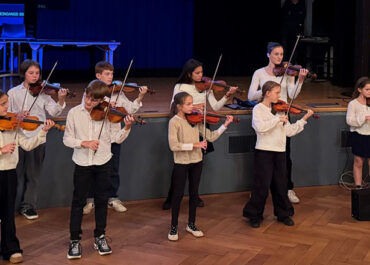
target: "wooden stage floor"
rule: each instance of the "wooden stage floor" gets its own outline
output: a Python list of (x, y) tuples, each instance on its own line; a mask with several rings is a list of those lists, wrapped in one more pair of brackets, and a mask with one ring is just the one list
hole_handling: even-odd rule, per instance
[(370, 264), (370, 222), (357, 221), (351, 217), (350, 192), (338, 186), (324, 186), (296, 188), (297, 193), (301, 199), (301, 203), (295, 205), (296, 213), (294, 217), (295, 226), (289, 227), (277, 222), (272, 213), (272, 204), (269, 196), (262, 225), (259, 229), (252, 229), (242, 216), (242, 210), (250, 192), (245, 192), (203, 195), (205, 207), (197, 210), (197, 225), (205, 232), (205, 237), (197, 239), (185, 231), (188, 207), (188, 198), (184, 197), (179, 220), (179, 242), (171, 242), (166, 239), (170, 223), (170, 211), (162, 211), (161, 206), (164, 199), (158, 199), (139, 201), (131, 201), (124, 204), (129, 208), (126, 213), (117, 213), (109, 208), (107, 233), (113, 252), (110, 256), (101, 257), (93, 248), (94, 214), (83, 217), (83, 237), (82, 244), (83, 256), (81, 260), (68, 261), (66, 257), (69, 237), (69, 207), (39, 210), (40, 218), (31, 222), (22, 216), (16, 215), (17, 234), (24, 252), (25, 264), (46, 264), (50, 265), (65, 264), (87, 264), (91, 265), (108, 264), (162, 265), (225, 264), (235, 265), (250, 264), (270, 265), (317, 264), (345, 265), (350, 264), (363, 265)]
[[(341, 93), (352, 93), (352, 88), (333, 86), (330, 81), (314, 82), (308, 79), (304, 84), (301, 92), (294, 103), (299, 104), (303, 107), (307, 107), (306, 104), (313, 103), (324, 103), (337, 104), (330, 107), (320, 108), (313, 109), (318, 112), (345, 111), (350, 98), (342, 96)], [(143, 106), (139, 111), (143, 117), (154, 117), (167, 116), (173, 92), (173, 88), (177, 78), (171, 77), (162, 77), (160, 78), (129, 78), (127, 82), (134, 82), (140, 85), (146, 85), (155, 90), (156, 94), (150, 95), (146, 95), (143, 100)], [(67, 106), (60, 117), (56, 120), (65, 120), (69, 109), (80, 103), (84, 88), (92, 80), (82, 80), (77, 82), (75, 81), (59, 81), (63, 87), (69, 88), (77, 94), (76, 98), (67, 99)], [(219, 80), (224, 80), (229, 84), (236, 85), (240, 88), (248, 91), (250, 83), (251, 77), (220, 77)], [(243, 114), (250, 113), (250, 111), (233, 111), (225, 106), (220, 112), (234, 114)], [(137, 96), (137, 93), (127, 93), (127, 97), (133, 101)], [(0, 84), (0, 89), (9, 89), (9, 82)], [(244, 100), (247, 98), (247, 93), (240, 95), (235, 95)], [(216, 98), (221, 98), (223, 93), (216, 94)], [(14, 80), (13, 85), (19, 84), (19, 80)]]

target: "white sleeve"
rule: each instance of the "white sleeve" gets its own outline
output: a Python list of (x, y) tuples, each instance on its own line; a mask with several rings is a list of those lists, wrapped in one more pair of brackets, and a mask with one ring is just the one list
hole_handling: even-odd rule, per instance
[(53, 117), (56, 117), (60, 115), (65, 107), (66, 107), (66, 103), (64, 102), (63, 106), (62, 106), (58, 103), (53, 100), (50, 95), (45, 95), (44, 97), (45, 107), (46, 111)]
[(18, 142), (21, 147), (26, 151), (29, 151), (46, 142), (46, 138), (47, 132), (43, 131), (45, 130), (40, 130), (38, 134), (33, 137), (29, 138), (28, 138), (24, 135), (22, 131), (19, 132), (18, 137)]
[(304, 125), (307, 124), (307, 121), (306, 121), (302, 119), (299, 120), (293, 124), (290, 124), (289, 122), (284, 125), (284, 127), (286, 131), (286, 135), (289, 137), (291, 137), (299, 133), (304, 130)]
[(208, 101), (210, 104), (210, 105), (214, 111), (220, 110), (226, 103), (228, 99), (225, 96), (223, 97), (218, 101), (216, 99), (214, 95), (213, 91), (209, 91), (208, 94)]
[(135, 113), (139, 110), (142, 105), (142, 102), (138, 103), (137, 100), (134, 100), (133, 102), (128, 99), (122, 91), (119, 96), (118, 101), (116, 106), (119, 107), (124, 107), (129, 114), (131, 114)]
[(252, 80), (249, 89), (248, 94), (248, 98), (249, 100), (253, 100), (257, 101), (261, 99), (262, 97), (262, 89), (258, 90), (259, 86), (260, 80), (259, 81), (260, 78), (257, 71), (255, 71), (252, 77)]
[(82, 140), (76, 138), (75, 133), (75, 125), (74, 121), (73, 112), (69, 111), (67, 117), (66, 122), (65, 133), (64, 131), (63, 142), (65, 146), (72, 148), (82, 148), (81, 146)]

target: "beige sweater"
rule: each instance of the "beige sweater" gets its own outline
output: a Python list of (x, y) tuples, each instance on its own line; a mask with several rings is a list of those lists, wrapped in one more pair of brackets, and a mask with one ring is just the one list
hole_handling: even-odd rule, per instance
[[(187, 120), (180, 117), (176, 114), (169, 122), (169, 145), (171, 150), (174, 154), (174, 162), (178, 164), (185, 164), (196, 163), (202, 161), (202, 153), (200, 148), (194, 148), (192, 144), (199, 142), (199, 135), (203, 135), (203, 124), (200, 124), (193, 127), (189, 124)], [(212, 131), (206, 128), (206, 139), (211, 142), (215, 141), (226, 129), (225, 125), (221, 125), (218, 130)]]

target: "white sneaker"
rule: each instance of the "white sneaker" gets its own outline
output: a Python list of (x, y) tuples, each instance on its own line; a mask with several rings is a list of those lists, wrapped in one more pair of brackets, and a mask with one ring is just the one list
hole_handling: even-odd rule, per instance
[(117, 199), (109, 201), (108, 202), (108, 206), (109, 208), (113, 208), (115, 211), (119, 212), (123, 212), (127, 211), (127, 208), (123, 205), (121, 201)]
[(94, 208), (94, 203), (92, 202), (87, 202), (83, 209), (83, 214), (85, 215), (91, 213), (91, 212)]
[(14, 264), (20, 263), (23, 262), (23, 258), (22, 253), (15, 253), (11, 255), (9, 261)]
[(296, 204), (300, 202), (300, 201), (296, 194), (293, 190), (288, 190), (288, 197), (291, 203), (295, 203)]
[(204, 235), (204, 233), (194, 226), (193, 225), (193, 229), (189, 227), (189, 225), (186, 226), (186, 231), (190, 233), (195, 237), (203, 237)]

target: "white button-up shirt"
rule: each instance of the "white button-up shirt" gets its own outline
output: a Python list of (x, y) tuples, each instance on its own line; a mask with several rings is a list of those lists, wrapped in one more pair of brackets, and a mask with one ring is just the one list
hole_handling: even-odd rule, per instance
[[(82, 103), (70, 110), (67, 116), (66, 126), (63, 141), (66, 146), (74, 149), (72, 159), (76, 164), (81, 166), (102, 165), (109, 161), (112, 157), (111, 148), (111, 143), (115, 142), (119, 144), (123, 142), (128, 137), (130, 130), (121, 129), (116, 123), (112, 123), (107, 120), (104, 123), (102, 132), (99, 139), (99, 135), (103, 121), (95, 121), (91, 119), (89, 111), (88, 112)], [(99, 146), (96, 152), (88, 148), (81, 147), (82, 141), (88, 141), (90, 140), (99, 140)]]
[[(36, 98), (31, 95), (28, 91), (28, 89), (24, 87), (23, 83), (13, 88), (8, 91), (9, 100), (8, 98), (9, 104), (8, 111), (13, 113), (17, 113), (25, 110), (29, 110)], [(55, 117), (59, 116), (62, 112), (66, 105), (66, 103), (62, 106), (53, 100), (50, 95), (42, 93), (40, 94), (30, 112), (30, 116), (35, 116), (39, 118), (39, 120), (44, 121), (46, 120), (46, 110), (51, 116)], [(38, 134), (42, 127), (40, 125), (36, 130), (32, 131), (23, 131), (26, 136), (30, 138)], [(23, 108), (23, 109), (21, 108), (25, 97), (25, 102)]]

